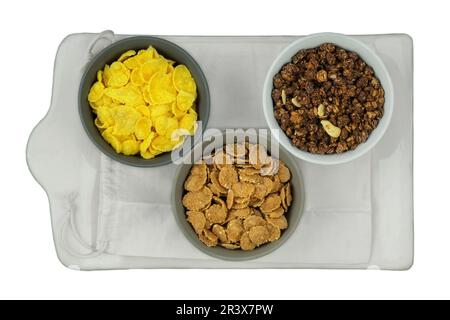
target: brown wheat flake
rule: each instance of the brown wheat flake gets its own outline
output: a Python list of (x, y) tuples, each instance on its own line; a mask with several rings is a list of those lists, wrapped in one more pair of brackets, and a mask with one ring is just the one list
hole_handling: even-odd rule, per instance
[(237, 182), (238, 182), (238, 175), (235, 168), (231, 165), (225, 165), (220, 171), (218, 176), (218, 180), (221, 186), (222, 186), (227, 189), (230, 189), (233, 184)]
[(206, 219), (203, 213), (199, 211), (189, 211), (186, 213), (187, 217), (187, 221), (190, 223), (197, 234), (200, 234), (205, 227), (206, 221)]
[(266, 226), (255, 226), (249, 229), (249, 237), (252, 243), (256, 245), (257, 246), (259, 246), (269, 241), (270, 234)]
[(277, 227), (282, 230), (286, 229), (288, 227), (288, 223), (286, 218), (283, 214), (281, 217), (277, 218), (267, 218), (267, 222)]
[(228, 241), (228, 240), (225, 228), (222, 226), (218, 224), (214, 224), (212, 228), (212, 231), (218, 238), (222, 243), (227, 243)]
[(200, 211), (205, 208), (211, 203), (212, 197), (212, 192), (207, 187), (203, 187), (201, 190), (197, 191), (189, 192), (184, 196), (182, 201), (184, 206), (188, 209), (192, 211)]
[(245, 230), (247, 231), (256, 226), (263, 226), (267, 223), (265, 219), (259, 216), (255, 215), (251, 215), (244, 220), (243, 225)]
[(228, 222), (226, 230), (227, 232), (228, 240), (231, 242), (235, 242), (239, 241), (240, 238), (243, 231), (243, 228), (242, 223), (239, 219), (235, 219)]
[(242, 236), (240, 240), (240, 245), (241, 249), (245, 251), (249, 251), (255, 249), (256, 245), (252, 243), (251, 239), (250, 241), (249, 233), (247, 230)]
[(279, 195), (274, 194), (270, 194), (270, 195), (266, 197), (264, 201), (260, 207), (262, 212), (264, 213), (268, 213), (280, 207), (281, 203), (281, 199)]
[(234, 193), (232, 189), (228, 190), (226, 201), (226, 205), (227, 209), (231, 209), (232, 206), (234, 202)]

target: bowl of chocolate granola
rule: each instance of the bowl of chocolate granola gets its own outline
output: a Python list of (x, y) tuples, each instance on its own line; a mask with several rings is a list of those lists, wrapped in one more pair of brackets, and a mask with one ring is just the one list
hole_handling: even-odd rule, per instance
[(380, 141), (388, 126), (392, 116), (394, 98), (392, 81), (385, 65), (372, 48), (353, 37), (332, 33), (321, 33), (304, 37), (293, 42), (281, 52), (270, 67), (265, 80), (263, 92), (263, 106), (265, 117), (273, 136), (291, 153), (298, 158), (317, 164), (338, 164), (353, 160), (368, 152)]

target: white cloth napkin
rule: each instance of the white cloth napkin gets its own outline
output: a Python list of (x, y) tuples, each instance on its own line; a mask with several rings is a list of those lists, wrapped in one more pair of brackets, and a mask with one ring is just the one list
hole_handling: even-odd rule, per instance
[[(301, 163), (301, 167), (306, 188), (305, 210), (298, 229), (284, 245), (271, 254), (256, 260), (257, 263), (289, 263), (356, 264), (368, 262), (370, 255), (371, 235), (370, 168), (370, 155), (348, 164), (341, 165), (338, 171), (335, 167), (317, 166)], [(106, 251), (111, 254), (165, 258), (194, 259), (213, 259), (192, 246), (180, 231), (171, 211), (171, 191), (174, 178), (175, 164), (156, 168), (136, 168), (123, 165), (103, 155), (101, 159), (98, 241), (108, 243)]]

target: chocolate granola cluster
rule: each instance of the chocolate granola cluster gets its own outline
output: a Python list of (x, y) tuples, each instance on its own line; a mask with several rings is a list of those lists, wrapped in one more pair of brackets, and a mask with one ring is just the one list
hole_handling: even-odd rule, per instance
[(274, 76), (272, 96), (274, 104), (274, 115), (283, 130), (295, 146), (302, 150), (317, 154), (325, 154), (340, 153), (354, 149), (360, 144), (366, 141), (371, 133), (377, 126), (383, 115), (384, 107), (384, 91), (372, 68), (365, 63), (355, 52), (351, 52), (330, 43), (325, 43), (318, 47), (301, 50)]

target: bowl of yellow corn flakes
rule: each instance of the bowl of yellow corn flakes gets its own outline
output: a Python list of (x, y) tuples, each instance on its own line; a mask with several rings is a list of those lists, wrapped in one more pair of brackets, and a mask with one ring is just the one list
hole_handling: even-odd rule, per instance
[(167, 40), (150, 36), (133, 36), (113, 43), (95, 56), (88, 64), (82, 78), (78, 97), (79, 113), (84, 129), (91, 140), (104, 154), (124, 164), (141, 167), (154, 167), (171, 163), (171, 151), (177, 151), (180, 157), (181, 146), (188, 138), (192, 146), (196, 143), (192, 138), (197, 130), (204, 130), (207, 124), (210, 108), (210, 95), (206, 78), (199, 65), (189, 53), (179, 46)]

